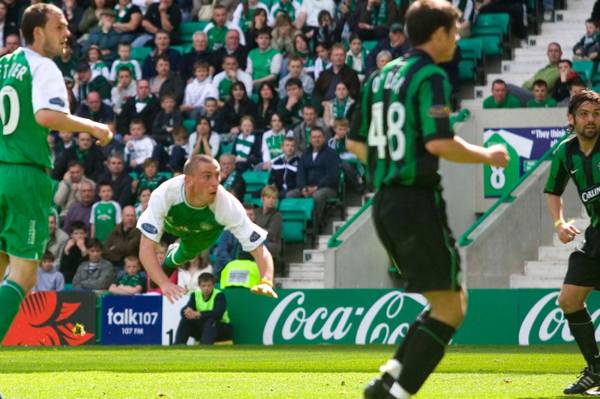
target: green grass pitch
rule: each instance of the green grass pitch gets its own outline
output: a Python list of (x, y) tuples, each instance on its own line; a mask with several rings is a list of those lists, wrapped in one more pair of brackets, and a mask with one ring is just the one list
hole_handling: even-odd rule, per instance
[[(278, 346), (274, 347), (222, 346), (207, 348), (197, 347), (182, 348), (140, 347), (35, 348), (0, 348), (0, 390), (6, 399), (108, 398), (159, 399), (194, 398), (218, 399), (275, 398), (289, 399), (320, 398), (361, 398), (363, 385), (378, 374), (377, 369), (395, 351), (393, 346)], [(417, 398), (561, 398), (562, 389), (574, 380), (585, 363), (574, 345), (524, 347), (502, 346), (451, 346), (441, 364), (422, 389)]]

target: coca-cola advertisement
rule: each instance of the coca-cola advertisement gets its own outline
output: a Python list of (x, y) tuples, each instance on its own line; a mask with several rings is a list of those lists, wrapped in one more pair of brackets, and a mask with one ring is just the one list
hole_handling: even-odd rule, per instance
[(4, 346), (58, 346), (62, 345), (73, 346), (95, 344), (96, 338), (96, 296), (90, 292), (74, 292), (70, 291), (56, 292), (30, 293), (23, 302), (15, 319), (3, 341)]

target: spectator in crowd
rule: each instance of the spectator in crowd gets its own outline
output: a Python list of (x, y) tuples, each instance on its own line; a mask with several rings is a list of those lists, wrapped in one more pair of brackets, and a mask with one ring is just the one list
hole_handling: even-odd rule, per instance
[(224, 5), (219, 4), (215, 4), (213, 8), (213, 17), (211, 22), (205, 27), (204, 32), (206, 33), (208, 40), (208, 48), (213, 52), (222, 48), (225, 44), (225, 38), (230, 29), (226, 26), (227, 22), (227, 11)]
[(282, 244), (282, 218), (281, 214), (277, 209), (277, 202), (279, 194), (276, 187), (268, 185), (263, 188), (261, 192), (262, 207), (254, 210), (255, 216), (255, 223), (264, 229), (268, 232), (266, 243), (267, 249), (276, 257), (281, 256)]
[(117, 53), (118, 45), (121, 39), (119, 33), (114, 28), (115, 18), (116, 16), (113, 10), (108, 9), (101, 12), (100, 24), (101, 25), (91, 30), (89, 38), (87, 42), (88, 46), (94, 45), (98, 47), (104, 61), (111, 63), (117, 58)]
[(74, 276), (79, 265), (87, 256), (87, 248), (86, 244), (87, 232), (85, 224), (81, 221), (76, 221), (71, 225), (72, 229), (69, 240), (66, 243), (60, 261), (60, 270), (64, 277), (66, 284), (71, 284)]
[(519, 100), (516, 96), (512, 94), (507, 91), (507, 86), (504, 80), (500, 79), (496, 79), (492, 84), (491, 90), (492, 94), (484, 100), (483, 105), (483, 109), (491, 109), (514, 108), (518, 108), (522, 106)]
[(355, 154), (347, 150), (346, 145), (346, 138), (350, 128), (348, 119), (342, 118), (335, 118), (333, 125), (334, 136), (328, 141), (328, 146), (334, 150), (340, 159), (340, 166), (344, 173), (346, 184), (360, 194), (364, 191), (364, 177), (365, 171), (363, 166), (358, 160)]
[(342, 44), (335, 44), (331, 50), (331, 68), (327, 69), (321, 73), (315, 84), (315, 95), (322, 100), (330, 100), (335, 97), (336, 83), (343, 82), (347, 87), (350, 97), (356, 99), (360, 90), (360, 82), (357, 73), (345, 64), (345, 50)]
[(88, 2), (89, 6), (84, 11), (78, 27), (78, 31), (82, 36), (84, 40), (92, 29), (98, 26), (100, 18), (102, 12), (109, 9), (108, 5), (108, 1), (104, 0), (92, 0)]
[(183, 55), (180, 67), (180, 75), (184, 82), (188, 82), (189, 80), (194, 78), (194, 69), (198, 62), (203, 62), (208, 64), (209, 70), (208, 76), (213, 76), (216, 68), (212, 65), (213, 61), (213, 53), (208, 50), (208, 39), (205, 32), (197, 31), (192, 35), (192, 49), (187, 53)]
[(532, 78), (523, 83), (522, 87), (520, 88), (513, 85), (508, 85), (509, 92), (515, 94), (519, 99), (521, 103), (525, 103), (534, 97), (532, 95), (533, 83), (540, 79), (545, 81), (549, 92), (553, 90), (556, 83), (560, 76), (560, 73), (558, 68), (558, 64), (561, 60), (562, 52), (560, 45), (555, 42), (548, 43), (547, 52), (549, 64), (537, 71)]
[(600, 47), (600, 41), (598, 36), (599, 32), (598, 27), (598, 22), (591, 19), (585, 21), (586, 33), (575, 45), (573, 49), (574, 57), (575, 60), (582, 60), (589, 59), (593, 60), (597, 58)]
[[(250, 25), (247, 30), (244, 31), (245, 38), (247, 44), (246, 49), (250, 51), (257, 48), (257, 44), (256, 40), (259, 32), (263, 31), (267, 31), (271, 40), (272, 36), (272, 31), (271, 27), (267, 24), (268, 16), (268, 12), (263, 8), (258, 8), (254, 10), (254, 13)], [(278, 51), (274, 46), (273, 48)]]
[(158, 174), (159, 169), (157, 159), (149, 158), (144, 161), (143, 166), (143, 173), (140, 174), (137, 180), (135, 180), (133, 186), (137, 193), (146, 188), (149, 188), (153, 191), (159, 186), (166, 180), (165, 176)]
[(100, 182), (98, 185), (98, 196), (101, 199), (92, 206), (90, 221), (90, 236), (104, 242), (108, 236), (118, 223), (121, 223), (122, 216), (121, 207), (117, 202), (113, 200), (113, 193), (111, 185), (109, 182)]
[(368, 54), (366, 62), (366, 74), (368, 75), (376, 69), (376, 58), (379, 53), (384, 50), (390, 51), (393, 59), (403, 56), (411, 49), (401, 23), (393, 23), (390, 28), (387, 38), (378, 42), (378, 43)]
[(120, 43), (118, 47), (118, 58), (112, 64), (110, 75), (110, 81), (117, 81), (117, 72), (123, 68), (128, 68), (131, 72), (132, 80), (137, 81), (142, 79), (142, 73), (140, 65), (138, 61), (131, 58), (131, 45), (128, 43)]
[(273, 4), (270, 11), (271, 15), (271, 20), (275, 21), (275, 24), (277, 24), (277, 18), (281, 15), (288, 16), (290, 20), (295, 20), (300, 13), (300, 4), (295, 0), (281, 0)]
[(304, 62), (304, 66), (306, 73), (310, 74), (314, 79), (315, 58), (312, 54), (310, 49), (309, 40), (306, 36), (300, 32), (296, 32), (294, 36), (294, 49), (293, 54), (302, 58)]
[(6, 34), (4, 41), (4, 45), (0, 50), (0, 57), (4, 55), (13, 53), (14, 51), (20, 47), (20, 43), (21, 43), (20, 37), (18, 33), (11, 33), (7, 35)]
[(238, 81), (244, 84), (248, 96), (250, 96), (252, 92), (252, 87), (253, 85), (251, 76), (239, 68), (237, 58), (233, 55), (226, 55), (223, 59), (223, 71), (214, 76), (213, 83), (219, 94), (219, 99), (223, 102), (229, 101), (231, 94), (232, 85)]
[(177, 109), (175, 96), (169, 93), (165, 93), (161, 98), (160, 105), (161, 109), (155, 117), (152, 128), (152, 139), (157, 143), (166, 148), (173, 143), (172, 134), (177, 128), (182, 126), (183, 122), (183, 116), (179, 109)]
[(190, 261), (185, 263), (177, 269), (177, 284), (191, 293), (199, 288), (198, 283), (198, 279), (201, 274), (206, 273), (213, 274), (213, 269), (208, 260), (208, 252), (206, 251)]
[(73, 203), (68, 209), (67, 213), (64, 218), (63, 225), (64, 230), (69, 234), (72, 230), (72, 224), (76, 221), (82, 221), (85, 225), (86, 231), (90, 231), (90, 217), (95, 193), (93, 184), (83, 180), (79, 185), (80, 200)]
[(319, 22), (318, 17), (322, 10), (326, 10), (330, 15), (334, 15), (335, 11), (335, 4), (333, 0), (307, 0), (302, 2), (301, 8), (296, 20), (296, 25), (297, 29), (304, 31), (309, 38), (313, 37), (319, 26)]
[(132, 203), (132, 178), (125, 172), (125, 168), (123, 156), (119, 153), (112, 153), (107, 161), (107, 172), (100, 177), (99, 181), (107, 181), (111, 186), (113, 194), (112, 199), (113, 200), (119, 203), (122, 208)]
[(204, 103), (207, 98), (214, 98), (218, 97), (218, 93), (216, 89), (213, 85), (209, 73), (209, 64), (203, 61), (197, 61), (194, 67), (194, 76), (195, 78), (186, 85), (184, 99), (180, 108), (182, 112), (192, 119), (197, 119), (204, 111), (203, 107)]
[(111, 98), (113, 106), (113, 110), (115, 114), (120, 114), (123, 106), (129, 98), (135, 97), (137, 91), (135, 82), (133, 79), (131, 70), (129, 68), (122, 66), (119, 70), (117, 84), (111, 89)]
[(114, 123), (114, 113), (111, 107), (103, 102), (100, 93), (95, 91), (90, 91), (86, 97), (86, 101), (80, 104), (76, 112), (77, 115), (86, 118), (102, 123), (110, 124)]
[(130, 168), (140, 172), (145, 160), (151, 158), (154, 150), (155, 144), (154, 140), (146, 135), (145, 127), (143, 121), (134, 118), (130, 124), (130, 134), (126, 141), (124, 138), (125, 144), (125, 157), (127, 164)]
[(275, 113), (271, 118), (271, 129), (263, 134), (262, 139), (261, 151), (262, 155), (262, 163), (259, 165), (262, 170), (270, 170), (272, 160), (282, 154), (283, 150), (283, 144), (285, 136), (289, 133), (284, 126), (281, 117)]
[(184, 165), (190, 155), (191, 151), (189, 144), (189, 135), (186, 129), (182, 127), (177, 127), (172, 134), (174, 143), (170, 149), (169, 161), (168, 166), (171, 171), (178, 174), (182, 173)]
[(268, 82), (265, 82), (260, 85), (258, 90), (259, 96), (257, 107), (256, 131), (263, 132), (269, 128), (272, 115), (277, 112), (278, 102), (278, 96), (274, 85)]
[(303, 110), (305, 106), (313, 104), (310, 96), (304, 92), (301, 80), (297, 78), (290, 78), (286, 83), (286, 94), (288, 94), (279, 101), (278, 112), (282, 118), (285, 126), (289, 128), (298, 125), (303, 119)]
[(199, 118), (195, 128), (195, 132), (190, 136), (190, 144), (193, 146), (191, 154), (206, 154), (216, 159), (219, 153), (220, 147), (220, 141), (221, 139), (219, 134), (213, 131), (210, 125), (210, 120), (206, 117)]
[(258, 47), (250, 51), (248, 56), (246, 72), (252, 77), (253, 83), (253, 89), (258, 89), (261, 83), (268, 82), (275, 83), (280, 73), (282, 65), (282, 55), (275, 49), (271, 47), (271, 39), (269, 30), (263, 29), (257, 33), (256, 42)]
[(252, 116), (252, 118), (256, 118), (258, 111), (255, 103), (251, 101), (246, 91), (245, 85), (241, 82), (235, 82), (231, 87), (231, 97), (218, 112), (215, 122), (216, 123), (215, 130), (222, 133), (239, 133), (240, 129), (241, 118), (244, 116)]
[(292, 15), (281, 11), (283, 7), (295, 7), (300, 5), (294, 0), (282, 0), (274, 4), (272, 8), (279, 7), (276, 13), (277, 15), (273, 18), (275, 22), (273, 28), (271, 35), (273, 47), (283, 54), (289, 56), (294, 54), (294, 37), (297, 32), (292, 24), (293, 15), (295, 15), (295, 11), (292, 10)]
[(232, 20), (231, 24), (235, 27), (239, 27), (245, 33), (249, 31), (252, 25), (253, 17), (261, 8), (266, 16), (269, 12), (268, 8), (265, 4), (261, 3), (257, 0), (244, 0), (239, 3), (234, 12), (232, 16)]
[(37, 281), (35, 286), (32, 291), (34, 292), (53, 291), (60, 291), (64, 290), (65, 281), (63, 275), (55, 269), (55, 256), (50, 251), (46, 251), (42, 257), (40, 265), (37, 270)]
[(203, 345), (212, 345), (216, 341), (226, 340), (231, 338), (232, 334), (232, 330), (226, 308), (227, 307), (225, 295), (214, 287), (215, 279), (213, 275), (209, 273), (203, 273), (198, 278), (199, 289), (193, 292), (188, 303), (181, 311), (182, 318), (177, 329), (175, 344), (186, 344), (189, 338), (193, 337)]
[(178, 73), (174, 72), (171, 68), (169, 58), (164, 55), (158, 57), (156, 64), (156, 68), (157, 74), (149, 80), (151, 93), (162, 99), (164, 95), (168, 94), (173, 96), (177, 104), (180, 104), (183, 98), (184, 90), (185, 86)]
[(137, 82), (136, 97), (129, 98), (123, 106), (121, 113), (117, 118), (117, 132), (124, 135), (128, 133), (131, 120), (138, 119), (142, 120), (146, 131), (152, 131), (153, 123), (155, 116), (160, 110), (160, 106), (158, 100), (150, 92), (149, 82), (143, 79), (138, 81)]
[(252, 116), (246, 115), (241, 117), (240, 124), (240, 131), (234, 142), (234, 153), (236, 157), (236, 169), (243, 173), (246, 170), (254, 168), (261, 160), (261, 136), (254, 131), (254, 120)]
[(84, 176), (84, 171), (82, 166), (77, 160), (71, 160), (68, 167), (68, 171), (60, 182), (57, 190), (54, 196), (54, 202), (61, 210), (61, 216), (65, 216), (68, 210), (73, 203), (80, 200), (80, 188), (82, 182), (86, 182), (92, 186), (95, 190), (95, 185), (94, 181)]
[(92, 73), (92, 80), (99, 76), (104, 77), (108, 81), (110, 77), (108, 66), (103, 60), (101, 50), (99, 46), (95, 45), (90, 45), (85, 52), (86, 56), (86, 60), (90, 66)]
[(193, 20), (197, 20), (203, 22), (207, 22), (211, 20), (213, 15), (213, 8), (214, 0), (193, 0), (193, 6), (191, 14)]
[(279, 81), (279, 89), (280, 93), (284, 93), (286, 90), (286, 84), (290, 79), (295, 78), (300, 80), (302, 84), (302, 89), (306, 94), (311, 95), (314, 89), (314, 80), (305, 72), (304, 67), (304, 61), (300, 56), (292, 55), (288, 57), (288, 74)]
[(579, 77), (578, 73), (572, 69), (572, 61), (565, 59), (559, 61), (558, 66), (560, 75), (556, 82), (555, 86), (552, 93), (552, 97), (558, 102), (559, 102), (569, 97), (569, 82), (574, 79)]
[(400, 20), (399, 11), (395, 1), (367, 0), (359, 0), (356, 5), (356, 10), (353, 17), (354, 22), (353, 31), (357, 33), (362, 40), (382, 40), (387, 36), (390, 25), (394, 22)]
[(458, 22), (459, 22), (458, 29), (458, 34), (462, 37), (467, 38), (471, 36), (471, 28), (475, 20), (477, 14), (476, 9), (475, 0), (452, 0), (453, 5), (458, 8), (461, 12)]
[(49, 216), (49, 240), (46, 246), (46, 251), (48, 251), (53, 255), (54, 259), (54, 264), (57, 268), (60, 264), (60, 261), (66, 244), (69, 239), (69, 237), (63, 230), (58, 227), (57, 218), (56, 214), (52, 213)]
[(179, 29), (182, 19), (182, 15), (181, 10), (174, 0), (161, 0), (157, 3), (150, 4), (142, 20), (142, 27), (145, 32), (136, 38), (132, 44), (133, 47), (140, 47), (144, 45), (158, 34), (158, 32), (163, 31), (169, 35), (170, 40), (173, 44), (177, 44), (179, 40)]
[(115, 269), (111, 263), (102, 257), (103, 251), (103, 245), (99, 240), (91, 239), (88, 246), (88, 260), (82, 262), (79, 266), (73, 278), (73, 288), (77, 290), (93, 290), (102, 291), (107, 290), (116, 279)]
[(329, 127), (332, 127), (335, 119), (348, 118), (353, 114), (354, 105), (355, 101), (349, 96), (349, 92), (344, 82), (340, 82), (336, 84), (335, 92), (335, 96), (333, 99), (323, 102), (323, 110), (324, 108), (323, 118), (324, 124)]
[(125, 257), (132, 255), (136, 255), (139, 251), (140, 232), (136, 227), (137, 218), (136, 217), (136, 212), (133, 206), (127, 204), (122, 211), (122, 222), (115, 227), (108, 237), (105, 244), (106, 252), (106, 258), (116, 266), (120, 268), (123, 264)]
[(568, 107), (571, 98), (575, 95), (586, 89), (586, 84), (578, 77), (575, 78), (569, 81), (569, 97), (566, 98), (557, 104), (558, 107)]
[(367, 51), (363, 48), (363, 44), (361, 39), (358, 35), (354, 34), (350, 37), (350, 42), (349, 49), (346, 54), (346, 64), (356, 72), (361, 82), (364, 80), (366, 73)]
[[(118, 0), (114, 7), (114, 11), (116, 14), (116, 21), (113, 28), (119, 33), (120, 39), (120, 43), (125, 43), (130, 44), (137, 36), (139, 34), (143, 32), (141, 25), (143, 17), (141, 9), (136, 5), (132, 4), (132, 0)], [(141, 75), (137, 75), (136, 79), (140, 79)]]
[(221, 178), (221, 183), (224, 188), (234, 194), (237, 199), (242, 203), (246, 189), (245, 181), (235, 167), (236, 157), (234, 154), (221, 154), (219, 161), (221, 170), (220, 172)]
[(150, 188), (141, 189), (138, 195), (138, 201), (135, 206), (135, 213), (136, 217), (138, 217), (147, 209), (149, 202), (150, 197), (152, 190), (148, 189)]
[(74, 35), (79, 35), (79, 25), (83, 15), (84, 9), (78, 4), (76, 0), (64, 0), (61, 8), (67, 20), (68, 24), (69, 31)]
[(58, 139), (55, 143), (55, 151), (56, 159), (58, 159), (64, 152), (66, 150), (77, 145), (75, 140), (73, 136), (73, 132), (67, 131), (58, 131)]
[(80, 162), (84, 169), (84, 174), (89, 178), (96, 181), (104, 169), (104, 156), (101, 149), (96, 146), (91, 135), (86, 132), (79, 132), (76, 147), (72, 147), (64, 151), (60, 157), (56, 161), (54, 170), (51, 176), (56, 180), (61, 180), (67, 171), (69, 163), (74, 160)]
[(124, 258), (124, 273), (118, 278), (116, 283), (111, 283), (108, 289), (111, 294), (116, 295), (132, 295), (141, 294), (144, 289), (146, 277), (141, 271), (141, 268), (139, 260), (135, 255), (129, 255)]
[(315, 58), (313, 71), (312, 72), (312, 76), (316, 82), (319, 78), (320, 74), (325, 70), (331, 68), (330, 57), (330, 48), (328, 44), (324, 43), (317, 43), (315, 47), (316, 58)]
[(336, 23), (331, 14), (326, 10), (322, 10), (318, 17), (319, 25), (314, 35), (314, 41), (318, 43), (323, 43), (330, 47), (333, 43), (341, 41), (341, 35), (348, 13), (340, 15)]
[[(6, 38), (11, 34), (18, 34), (19, 28), (16, 23), (7, 19), (7, 14), (8, 10), (7, 6), (4, 2), (0, 2), (0, 44), (5, 44)], [(6, 48), (6, 44), (2, 47), (0, 47), (0, 57), (8, 53), (9, 53)]]
[(288, 192), (296, 188), (299, 157), (296, 152), (296, 143), (294, 137), (287, 136), (284, 140), (282, 150), (283, 148), (283, 153), (271, 161), (271, 173), (269, 179), (269, 183), (275, 185), (279, 193), (280, 198), (285, 198)]
[[(76, 75), (76, 69), (79, 64), (79, 59), (73, 52), (71, 40), (67, 40), (63, 48), (63, 50), (60, 56), (54, 58), (54, 62), (62, 73), (64, 77), (67, 77), (71, 79)], [(20, 45), (20, 38), (19, 43)]]
[(80, 102), (85, 102), (90, 92), (98, 92), (103, 100), (110, 100), (111, 90), (111, 86), (108, 80), (104, 76), (100, 75), (92, 78), (92, 71), (89, 64), (85, 61), (81, 61), (76, 67), (75, 84), (73, 91), (75, 98)]
[(218, 100), (215, 98), (207, 98), (205, 101), (204, 109), (205, 113), (204, 117), (205, 117), (209, 120), (211, 128), (214, 130), (216, 125), (216, 119), (218, 115)]
[(170, 48), (171, 42), (169, 35), (163, 31), (158, 31), (154, 39), (155, 49), (148, 55), (144, 61), (142, 69), (143, 76), (145, 79), (149, 79), (157, 75), (156, 66), (159, 58), (165, 58), (168, 60), (172, 70), (177, 72), (180, 68), (181, 56), (179, 52)]
[(534, 82), (532, 92), (534, 98), (527, 102), (527, 108), (541, 108), (556, 107), (557, 103), (552, 97), (548, 95), (548, 89), (547, 85), (545, 81), (541, 79)]
[(302, 112), (303, 121), (293, 129), (292, 133), (296, 143), (297, 150), (302, 153), (305, 151), (310, 141), (312, 127), (319, 127), (324, 133), (327, 140), (329, 135), (322, 119), (318, 117), (318, 113), (316, 107), (312, 105), (304, 105)]
[[(244, 251), (238, 239), (234, 236), (232, 232), (228, 230), (224, 230), (213, 247), (213, 255), (215, 259), (214, 268), (214, 272), (217, 280), (219, 280), (222, 272), (226, 267), (227, 265), (236, 260), (247, 260), (256, 266), (254, 260), (250, 254)], [(245, 202), (243, 206), (248, 217), (255, 224), (255, 219), (254, 206)]]
[(316, 126), (311, 128), (310, 141), (310, 146), (302, 155), (298, 164), (297, 183), (296, 189), (288, 192), (287, 197), (292, 198), (297, 197), (314, 198), (315, 202), (314, 216), (316, 221), (322, 221), (323, 212), (325, 208), (327, 199), (336, 197), (339, 179), (340, 169), (340, 164), (339, 159), (335, 151), (327, 146), (325, 133), (321, 127)]

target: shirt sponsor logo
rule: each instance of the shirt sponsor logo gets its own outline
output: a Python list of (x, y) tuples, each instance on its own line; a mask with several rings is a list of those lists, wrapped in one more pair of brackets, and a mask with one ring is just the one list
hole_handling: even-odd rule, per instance
[(141, 226), (142, 230), (150, 234), (156, 234), (158, 233), (158, 229), (154, 226), (151, 224), (147, 223), (143, 223)]
[(583, 203), (586, 204), (596, 199), (600, 194), (600, 186), (597, 185), (581, 193), (581, 198)]
[(435, 118), (445, 118), (449, 117), (450, 113), (450, 110), (448, 106), (444, 105), (432, 105), (429, 109), (428, 114), (430, 117)]
[(55, 97), (49, 100), (49, 102), (50, 104), (60, 106), (58, 107), (63, 107), (65, 106), (65, 102), (60, 98), (59, 97)]

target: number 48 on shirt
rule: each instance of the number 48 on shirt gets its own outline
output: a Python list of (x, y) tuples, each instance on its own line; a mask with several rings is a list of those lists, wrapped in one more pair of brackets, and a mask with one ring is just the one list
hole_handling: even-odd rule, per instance
[[(371, 108), (371, 122), (368, 134), (368, 146), (377, 148), (377, 154), (379, 159), (386, 159), (386, 147), (389, 152), (390, 158), (394, 161), (399, 161), (405, 156), (405, 138), (403, 130), (405, 119), (405, 109), (402, 103), (398, 102), (392, 102), (384, 116), (384, 102), (375, 102)], [(384, 130), (387, 126), (387, 131)], [(386, 123), (384, 124), (384, 117)]]

